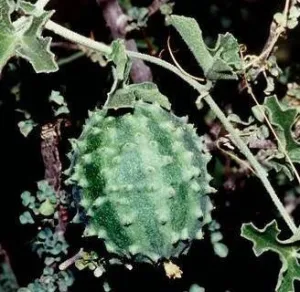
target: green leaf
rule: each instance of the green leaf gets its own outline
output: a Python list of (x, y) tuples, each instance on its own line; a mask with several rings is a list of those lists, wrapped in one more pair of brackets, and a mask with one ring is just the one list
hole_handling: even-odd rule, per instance
[(129, 23), (126, 28), (127, 28), (127, 32), (128, 31), (135, 29), (140, 29), (141, 27), (145, 27), (147, 26), (147, 22), (149, 18), (148, 11), (148, 9), (144, 7), (138, 7), (134, 6), (127, 10), (127, 14), (129, 17)]
[(98, 278), (102, 276), (105, 271), (104, 267), (102, 266), (98, 266), (94, 271), (94, 273), (93, 273), (96, 278)]
[(51, 257), (46, 257), (44, 261), (45, 265), (48, 266), (52, 265), (55, 261), (55, 258)]
[(62, 114), (69, 114), (70, 112), (67, 106), (63, 105), (65, 106), (61, 106), (56, 110), (54, 111), (54, 115), (57, 116), (61, 115)]
[(126, 49), (125, 47), (124, 40), (118, 39), (119, 40), (114, 40), (111, 45), (112, 51), (109, 55), (108, 58), (110, 60), (115, 64), (116, 68), (116, 76), (117, 80), (126, 82), (128, 78), (131, 66), (131, 61), (128, 57), (126, 53)]
[(204, 41), (202, 36), (202, 32), (198, 24), (195, 19), (188, 17), (176, 15), (171, 15), (169, 18), (169, 23), (174, 26), (193, 54), (198, 63), (202, 68), (205, 74), (212, 66), (213, 64), (213, 58), (209, 52)]
[(239, 53), (239, 45), (236, 39), (229, 32), (224, 35), (219, 35), (214, 48), (208, 48), (205, 43), (202, 36), (202, 32), (197, 22), (192, 18), (175, 15), (171, 15), (169, 18), (169, 23), (174, 26), (193, 54), (198, 63), (203, 70), (205, 75), (209, 80), (230, 79), (238, 79), (236, 72), (242, 69), (242, 62)]
[(205, 289), (196, 284), (194, 284), (190, 287), (189, 292), (205, 292)]
[(55, 91), (53, 90), (50, 95), (49, 97), (49, 101), (54, 103), (59, 106), (57, 107), (53, 107), (54, 115), (57, 116), (61, 115), (62, 114), (67, 114), (70, 112), (68, 108), (67, 104), (64, 99), (64, 97), (59, 93), (61, 92)]
[(156, 84), (149, 82), (143, 82), (145, 83), (133, 84), (129, 85), (115, 91), (115, 93), (111, 94), (105, 106), (106, 108), (110, 108), (114, 109), (123, 108), (134, 107), (135, 102), (138, 100), (142, 100), (146, 102), (150, 102), (152, 103), (156, 102), (166, 109), (170, 110), (171, 105), (168, 99), (165, 95), (161, 94)]
[(161, 5), (160, 6), (160, 11), (162, 15), (169, 16), (173, 13), (173, 10), (175, 3), (165, 3)]
[(243, 224), (241, 230), (241, 235), (245, 238), (253, 242), (253, 248), (254, 254), (258, 257), (263, 253), (269, 251), (276, 252), (279, 256), (282, 266), (279, 273), (277, 285), (275, 290), (279, 292), (294, 292), (294, 280), (300, 280), (300, 266), (297, 259), (299, 256), (300, 244), (299, 242), (292, 244), (287, 244), (287, 242), (279, 240), (278, 237), (280, 231), (278, 228), (277, 223), (274, 219), (262, 229), (259, 229), (251, 223)]
[(50, 216), (54, 214), (55, 210), (55, 205), (52, 204), (49, 199), (46, 199), (40, 206), (39, 211), (41, 215), (46, 216)]
[(279, 13), (275, 13), (274, 15), (274, 19), (278, 25), (284, 25), (285, 19), (284, 15), (283, 14), (278, 12)]
[(75, 261), (75, 265), (78, 270), (82, 270), (86, 268), (88, 265), (89, 264), (85, 261), (81, 259)]
[(42, 180), (37, 183), (38, 188), (37, 197), (40, 202), (42, 202), (48, 199), (52, 204), (56, 204), (56, 200), (57, 201), (55, 192), (52, 186), (45, 180)]
[(27, 206), (31, 207), (30, 206), (34, 205), (35, 199), (36, 198), (29, 193), (31, 192), (25, 191), (21, 194), (22, 202), (23, 206), (27, 207)]
[[(236, 78), (237, 77), (234, 72), (240, 71), (242, 68), (242, 62), (239, 53), (239, 45), (237, 41), (232, 34), (228, 33), (224, 35), (219, 35), (216, 43), (214, 48), (210, 50), (214, 58), (214, 62), (212, 66), (209, 71), (212, 74), (220, 74), (221, 78), (223, 74), (229, 74), (228, 78), (233, 80), (233, 77), (229, 77), (233, 74)], [(225, 76), (224, 77), (220, 79), (225, 79)]]
[(49, 97), (49, 101), (52, 102), (53, 102), (59, 105), (65, 105), (64, 97), (61, 95), (59, 91), (52, 90), (52, 91)]
[(23, 16), (18, 19), (13, 23), (11, 22), (10, 15), (14, 12), (7, 0), (0, 0), (0, 71), (13, 56), (18, 56), (24, 58), (30, 62), (37, 73), (43, 72), (46, 73), (57, 71), (58, 67), (54, 59), (54, 55), (50, 51), (50, 46), (51, 38), (48, 37), (44, 38), (41, 35), (43, 25), (47, 22), (50, 17), (52, 16), (53, 12), (37, 11), (33, 10), (31, 15)]
[(268, 115), (271, 123), (275, 128), (277, 134), (283, 146), (286, 150), (291, 160), (296, 163), (300, 163), (300, 144), (295, 141), (292, 135), (292, 127), (296, 120), (297, 114), (297, 109), (293, 108), (288, 108), (284, 109), (280, 104), (276, 96), (266, 97), (264, 104), (268, 111), (269, 115)]
[(23, 224), (34, 224), (34, 221), (31, 215), (27, 210), (26, 212), (25, 212), (19, 216), (20, 223)]
[(229, 252), (228, 247), (224, 244), (220, 242), (217, 242), (213, 244), (213, 248), (216, 255), (222, 258), (223, 258), (227, 257)]
[(36, 123), (35, 124), (33, 120), (29, 119), (28, 120), (22, 121), (19, 122), (18, 125), (20, 131), (23, 136), (27, 137), (33, 129), (37, 124)]

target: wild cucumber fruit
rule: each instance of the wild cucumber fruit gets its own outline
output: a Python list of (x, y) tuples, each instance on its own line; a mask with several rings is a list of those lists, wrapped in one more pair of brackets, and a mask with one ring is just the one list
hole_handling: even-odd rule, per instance
[(203, 142), (191, 124), (188, 124), (185, 118), (179, 118), (156, 103), (147, 103), (141, 100), (136, 102), (132, 112), (113, 117), (107, 109), (97, 110), (91, 112), (80, 137), (73, 142), (73, 150), (70, 155), (73, 163), (68, 181), (81, 189), (80, 204), (87, 217), (86, 227), (84, 232), (84, 236), (96, 236), (103, 240), (109, 253), (125, 262), (149, 262), (153, 263), (179, 256), (182, 252), (186, 252), (193, 240), (202, 238), (202, 228), (204, 224), (210, 221), (210, 212), (212, 208), (208, 194), (214, 191), (209, 184), (211, 178), (207, 171), (207, 164), (210, 158), (209, 154), (204, 150)]

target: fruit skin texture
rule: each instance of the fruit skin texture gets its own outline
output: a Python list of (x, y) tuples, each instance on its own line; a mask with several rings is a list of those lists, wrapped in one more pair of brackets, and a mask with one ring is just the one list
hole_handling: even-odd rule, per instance
[(183, 252), (187, 252), (193, 239), (202, 239), (202, 226), (211, 220), (210, 213), (212, 207), (208, 194), (215, 191), (208, 185), (211, 178), (207, 171), (207, 164), (210, 158), (209, 154), (204, 151), (203, 141), (196, 133), (192, 125), (187, 123), (186, 118), (179, 118), (155, 103), (151, 104), (141, 101), (137, 101), (132, 112), (114, 117), (104, 109), (91, 112), (79, 139), (73, 141), (73, 150), (70, 155), (72, 163), (68, 182), (80, 188), (80, 196), (79, 203), (87, 218), (84, 236), (96, 236), (104, 241), (107, 251), (124, 262), (146, 262), (155, 263), (161, 260), (179, 256)]

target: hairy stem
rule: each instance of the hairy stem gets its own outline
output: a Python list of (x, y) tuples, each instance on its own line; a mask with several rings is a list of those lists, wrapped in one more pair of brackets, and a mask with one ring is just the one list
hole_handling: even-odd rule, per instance
[[(239, 149), (245, 156), (254, 169), (270, 196), (272, 200), (288, 226), (293, 233), (296, 233), (297, 228), (292, 219), (287, 212), (276, 194), (276, 193), (269, 181), (266, 172), (256, 159), (247, 146), (239, 136), (235, 129), (228, 120), (222, 111), (209, 94), (209, 90), (212, 84), (208, 81), (206, 85), (202, 85), (195, 80), (183, 73), (175, 66), (167, 62), (155, 57), (132, 51), (127, 51), (128, 56), (150, 62), (166, 69), (174, 73), (193, 87), (203, 98), (222, 123), (227, 131), (231, 134), (233, 141)], [(67, 39), (85, 46), (91, 49), (107, 54), (111, 53), (111, 48), (104, 44), (89, 39), (63, 27), (49, 20), (44, 27)]]
[(297, 228), (295, 224), (283, 205), (276, 194), (276, 193), (267, 177), (267, 173), (259, 163), (246, 145), (239, 136), (236, 130), (227, 119), (224, 114), (215, 102), (210, 95), (209, 95), (204, 98), (205, 100), (222, 123), (227, 131), (231, 134), (233, 141), (235, 144), (245, 156), (256, 172), (257, 176), (259, 177), (270, 196), (273, 202), (285, 221), (288, 226), (293, 233), (296, 233)]

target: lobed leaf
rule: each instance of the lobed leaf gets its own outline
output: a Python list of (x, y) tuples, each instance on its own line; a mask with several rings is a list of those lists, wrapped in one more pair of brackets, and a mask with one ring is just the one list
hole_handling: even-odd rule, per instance
[[(241, 235), (245, 238), (253, 242), (253, 249), (254, 253), (257, 257), (264, 253), (268, 251), (272, 251), (278, 254), (281, 262), (282, 266), (280, 270), (276, 287), (276, 292), (294, 292), (294, 280), (300, 280), (300, 266), (297, 259), (299, 257), (300, 243), (299, 241), (298, 242), (294, 241), (295, 239), (284, 241), (279, 240), (278, 237), (280, 231), (278, 228), (277, 223), (274, 219), (262, 229), (259, 229), (251, 223), (243, 224), (241, 230)], [(299, 240), (299, 235), (298, 235), (296, 239)]]
[(105, 107), (114, 109), (123, 108), (134, 107), (134, 105), (137, 100), (141, 100), (152, 103), (156, 102), (166, 109), (170, 110), (171, 106), (170, 102), (169, 102), (167, 97), (160, 92), (156, 84), (149, 82), (143, 82), (145, 83), (133, 84), (129, 85), (115, 91), (117, 92), (110, 95)]
[(7, 0), (0, 0), (0, 70), (4, 69), (3, 68), (12, 57), (17, 56), (24, 58), (30, 62), (37, 73), (49, 73), (59, 70), (54, 58), (54, 54), (50, 52), (50, 46), (51, 38), (47, 37), (45, 38), (41, 36), (42, 28), (54, 12), (47, 12), (29, 8), (35, 6), (22, 0), (21, 8), (25, 6), (24, 12), (31, 14), (21, 17), (12, 23), (10, 16), (14, 11), (14, 10)]
[(198, 63), (203, 70), (205, 77), (210, 80), (229, 79), (238, 79), (236, 72), (242, 69), (242, 62), (239, 53), (239, 45), (236, 39), (229, 32), (224, 35), (219, 35), (216, 44), (214, 48), (208, 48), (205, 43), (202, 36), (202, 32), (197, 22), (192, 18), (175, 15), (169, 16), (169, 23), (174, 26), (193, 54)]
[(274, 126), (279, 139), (280, 139), (281, 143), (285, 148), (291, 160), (296, 163), (300, 163), (300, 144), (295, 141), (292, 134), (292, 127), (296, 120), (298, 114), (297, 109), (293, 108), (283, 108), (280, 104), (276, 96), (275, 95), (266, 98), (264, 104), (268, 111), (271, 124)]

